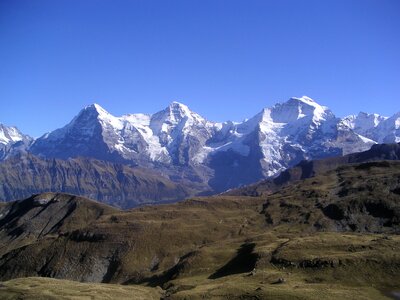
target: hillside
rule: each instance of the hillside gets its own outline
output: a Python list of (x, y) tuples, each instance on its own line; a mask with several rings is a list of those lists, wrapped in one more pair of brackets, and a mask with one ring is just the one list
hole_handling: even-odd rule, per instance
[(378, 161), (340, 166), (335, 169), (308, 179), (295, 182), (268, 196), (263, 208), (267, 223), (275, 226), (285, 224), (286, 226), (297, 225), (310, 229), (329, 231), (386, 232), (399, 233), (400, 229), (400, 161)]
[(75, 281), (61, 280), (39, 277), (30, 277), (26, 278), (20, 278), (1, 283), (0, 290), (0, 297), (7, 300), (16, 299), (20, 300), (25, 299), (40, 299), (44, 300), (63, 299), (106, 299), (119, 299), (123, 300), (127, 299), (144, 300), (159, 300), (162, 294), (160, 290), (139, 286), (128, 286), (105, 284), (99, 284), (79, 283)]
[(302, 161), (297, 165), (282, 172), (275, 178), (263, 180), (253, 184), (235, 189), (230, 190), (223, 194), (228, 195), (257, 196), (270, 194), (279, 190), (285, 186), (300, 180), (313, 177), (335, 169), (340, 166), (348, 164), (353, 164), (367, 162), (387, 160), (400, 160), (400, 143), (396, 144), (377, 144), (372, 146), (369, 150), (361, 152), (349, 154), (344, 156), (338, 156), (315, 160)]
[[(4, 281), (19, 277), (38, 276), (80, 281), (160, 287), (164, 299), (200, 299), (204, 298), (223, 299), (322, 299), (387, 299), (388, 295), (400, 289), (399, 225), (400, 207), (400, 163), (395, 160), (344, 165), (311, 178), (296, 182), (273, 194), (260, 197), (230, 196), (223, 195), (205, 198), (196, 198), (175, 204), (142, 207), (127, 211), (122, 211), (78, 197), (59, 194), (45, 194), (0, 206), (0, 239), (2, 243), (0, 263), (0, 279)], [(7, 286), (0, 291), (8, 291)]]

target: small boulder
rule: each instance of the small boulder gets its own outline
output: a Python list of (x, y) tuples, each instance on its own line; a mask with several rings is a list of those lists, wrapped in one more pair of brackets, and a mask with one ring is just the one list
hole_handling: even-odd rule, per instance
[(286, 282), (286, 279), (282, 277), (278, 278), (278, 280), (272, 283), (275, 284), (281, 284)]

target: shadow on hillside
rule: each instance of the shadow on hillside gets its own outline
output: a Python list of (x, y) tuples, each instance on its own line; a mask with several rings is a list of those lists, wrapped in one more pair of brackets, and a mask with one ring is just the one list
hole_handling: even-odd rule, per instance
[(209, 279), (215, 279), (229, 275), (242, 273), (249, 272), (253, 270), (256, 264), (258, 258), (257, 254), (253, 252), (255, 247), (255, 243), (246, 243), (241, 245), (237, 252), (236, 256), (229, 261), (229, 262), (219, 269), (216, 272), (209, 276)]
[(152, 276), (153, 277), (139, 279), (133, 278), (125, 282), (124, 284), (133, 284), (131, 283), (138, 284), (145, 283), (149, 286), (154, 287), (159, 286), (163, 287), (165, 283), (177, 278), (184, 270), (189, 265), (191, 260), (196, 256), (196, 252), (190, 252), (181, 257), (176, 265), (161, 274)]

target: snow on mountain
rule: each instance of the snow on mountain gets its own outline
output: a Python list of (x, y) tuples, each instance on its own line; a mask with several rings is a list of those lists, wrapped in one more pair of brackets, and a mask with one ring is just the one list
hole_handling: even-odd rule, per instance
[(138, 159), (141, 153), (147, 149), (147, 145), (144, 137), (143, 125), (146, 121), (146, 115), (128, 115), (120, 117), (116, 117), (109, 113), (98, 104), (93, 104), (82, 109), (76, 117), (68, 124), (62, 128), (46, 134), (35, 141), (31, 147), (30, 151), (34, 154), (46, 157), (52, 157), (65, 158), (81, 156), (102, 159), (120, 161)]
[(322, 106), (317, 103), (312, 99), (306, 96), (302, 96), (304, 97), (298, 98), (294, 97), (283, 103), (279, 103), (274, 106), (271, 110), (271, 116), (275, 123), (289, 123), (294, 122), (298, 120), (307, 120), (307, 122), (311, 121), (315, 123), (319, 123), (325, 120), (330, 117), (334, 117), (333, 113), (326, 107)]
[[(336, 117), (329, 108), (323, 106), (306, 96), (286, 101), (264, 109), (253, 117), (242, 122), (227, 121), (222, 123), (210, 122), (181, 103), (173, 102), (166, 108), (152, 115), (140, 114), (129, 114), (118, 117), (114, 116), (97, 104), (93, 104), (85, 108), (67, 125), (42, 136), (35, 141), (29, 149), (31, 153), (46, 157), (66, 158), (83, 156), (112, 161), (133, 163), (148, 168), (154, 168), (177, 181), (184, 180), (210, 186), (215, 192), (242, 184), (246, 184), (268, 176), (273, 176), (283, 169), (292, 166), (305, 159), (313, 159), (367, 150), (376, 142), (398, 142), (400, 138), (400, 113), (388, 118), (373, 114), (361, 113), (341, 119)], [(0, 141), (10, 138), (0, 131)]]
[(176, 129), (179, 129), (179, 132), (188, 133), (191, 126), (201, 124), (207, 124), (206, 120), (199, 115), (189, 110), (187, 106), (178, 102), (174, 101), (165, 109), (151, 116), (151, 120), (150, 127), (155, 135), (159, 135), (162, 133), (166, 133), (172, 139), (171, 135), (176, 135)]
[(0, 161), (15, 153), (20, 152), (24, 152), (29, 145), (32, 140), (32, 138), (27, 135), (25, 135), (18, 130), (18, 128), (10, 126), (6, 126), (0, 123)]
[(214, 124), (206, 120), (198, 114), (193, 112), (185, 105), (178, 102), (174, 101), (165, 109), (151, 116), (150, 122), (149, 126), (155, 136), (157, 136), (161, 144), (168, 152), (173, 162), (177, 164), (189, 164), (193, 162), (197, 163), (202, 161), (204, 154), (208, 150), (203, 148), (207, 140), (211, 137), (214, 126)]
[(377, 143), (396, 143), (400, 141), (400, 112), (397, 113), (390, 117), (387, 117), (376, 114), (370, 114), (361, 112), (357, 115), (352, 115), (345, 118), (341, 121), (346, 125), (360, 135), (369, 139)]
[[(341, 154), (341, 149), (333, 144), (326, 147), (324, 143), (334, 140), (337, 133), (336, 125), (338, 120), (328, 108), (318, 104), (309, 97), (304, 96), (300, 98), (291, 98), (286, 102), (277, 104), (270, 108), (266, 108), (252, 118), (241, 123), (224, 123), (221, 129), (225, 132), (222, 139), (224, 143), (212, 144), (213, 148), (211, 154), (222, 151), (232, 151), (238, 153), (243, 156), (247, 156), (251, 153), (259, 156), (260, 163), (264, 176), (272, 176), (278, 172), (304, 159), (313, 158), (319, 154), (323, 156), (329, 155), (329, 153)], [(247, 162), (243, 161), (243, 168)], [(370, 146), (367, 142), (366, 149)]]
[(103, 109), (98, 104), (93, 104), (82, 109), (79, 113), (70, 123), (63, 127), (46, 134), (36, 140), (29, 150), (34, 154), (46, 157), (51, 157), (66, 158), (80, 156), (88, 156), (101, 159), (106, 158), (108, 153), (107, 144), (106, 140), (115, 139), (115, 133), (105, 139), (103, 136), (103, 129), (109, 133), (113, 131), (121, 126), (120, 122)]
[(375, 131), (378, 125), (382, 122), (388, 119), (387, 117), (381, 116), (377, 114), (369, 114), (361, 111), (358, 115), (351, 115), (347, 117), (343, 118), (342, 122), (347, 126), (359, 134), (372, 140), (376, 138)]
[[(121, 133), (121, 139), (125, 144), (126, 147), (140, 151), (140, 150), (144, 151), (151, 161), (157, 161), (170, 162), (167, 150), (163, 147), (161, 145), (158, 137), (154, 135), (150, 127), (151, 116), (144, 114), (131, 114), (120, 117), (125, 121), (125, 125), (123, 130)], [(141, 142), (142, 149), (138, 146)]]
[(113, 116), (96, 103), (85, 108), (66, 126), (47, 134), (36, 140), (31, 149), (32, 153), (47, 156), (64, 158), (78, 156), (89, 156), (103, 159), (109, 156), (118, 157), (122, 160), (131, 160), (140, 161), (147, 160), (169, 163), (173, 160), (181, 160), (181, 163), (189, 163), (185, 156), (190, 156), (187, 152), (189, 147), (188, 143), (193, 142), (203, 144), (210, 134), (210, 129), (213, 125), (195, 113), (191, 112), (188, 107), (177, 102), (173, 102), (165, 109), (153, 115), (137, 114), (129, 114), (118, 117)]
[(386, 119), (378, 124), (374, 133), (374, 137), (378, 143), (396, 143), (400, 142), (400, 111), (389, 118)]
[(15, 127), (9, 127), (4, 125), (0, 123), (0, 144), (6, 145), (10, 143), (14, 143), (20, 141), (22, 141), (25, 137), (26, 139), (26, 135), (24, 135)]
[[(152, 115), (134, 114), (115, 117), (96, 104), (87, 107), (66, 126), (37, 140), (32, 147), (32, 152), (42, 154), (39, 145), (47, 140), (51, 141), (53, 150), (43, 156), (63, 156), (65, 152), (60, 145), (70, 145), (68, 156), (90, 155), (100, 159), (114, 154), (125, 160), (158, 162), (175, 165), (208, 165), (218, 153), (232, 153), (224, 155), (239, 156), (232, 163), (238, 168), (244, 168), (248, 162), (246, 158), (251, 155), (257, 156), (264, 176), (272, 176), (281, 170), (302, 160), (322, 156), (347, 153), (348, 144), (357, 143), (356, 149), (361, 151), (370, 147), (373, 142), (362, 136), (355, 133), (344, 125), (338, 126), (339, 121), (327, 107), (320, 105), (307, 96), (292, 98), (287, 101), (265, 109), (254, 117), (239, 123), (232, 122), (218, 123), (210, 122), (191, 110), (185, 105), (174, 101), (165, 109)], [(342, 131), (346, 133), (347, 144), (339, 139)], [(89, 150), (88, 145), (96, 145), (95, 149)], [(56, 153), (61, 149), (64, 153)], [(339, 131), (344, 126), (346, 130)]]

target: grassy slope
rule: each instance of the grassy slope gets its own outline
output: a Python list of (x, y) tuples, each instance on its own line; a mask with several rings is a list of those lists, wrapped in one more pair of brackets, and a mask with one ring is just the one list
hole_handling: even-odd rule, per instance
[[(263, 235), (253, 237), (250, 241), (256, 244), (254, 251), (258, 257), (255, 267), (255, 274), (250, 271), (223, 276), (215, 279), (210, 279), (209, 276), (215, 269), (207, 272), (195, 271), (196, 266), (211, 265), (200, 257), (196, 260), (191, 262), (191, 271), (196, 276), (190, 276), (189, 272), (169, 282), (167, 289), (171, 294), (171, 299), (201, 299), (205, 298), (220, 299), (289, 299), (388, 299), (382, 292), (388, 290), (396, 290), (400, 289), (399, 263), (400, 237), (396, 236), (390, 237), (379, 235), (364, 235), (343, 233), (316, 233), (312, 235), (299, 236), (295, 233), (281, 233), (282, 229)], [(207, 250), (210, 254), (204, 259), (224, 262), (226, 266), (235, 254), (238, 244), (226, 242)], [(280, 278), (284, 278), (285, 282), (281, 284), (277, 283)], [(223, 257), (222, 252), (229, 253), (228, 257)], [(218, 254), (222, 256), (217, 259)]]
[[(54, 272), (50, 276), (71, 276), (77, 280), (82, 280), (79, 276), (94, 264), (98, 257), (107, 257), (112, 253), (118, 262), (106, 281), (114, 283), (124, 283), (131, 287), (159, 293), (157, 286), (161, 286), (164, 297), (172, 299), (375, 299), (388, 299), (384, 292), (400, 289), (400, 237), (394, 232), (378, 233), (340, 232), (344, 227), (327, 226), (318, 229), (313, 223), (327, 217), (314, 207), (316, 199), (325, 206), (329, 201), (344, 202), (359, 200), (355, 195), (369, 201), (381, 196), (389, 200), (394, 212), (398, 209), (398, 194), (391, 192), (400, 179), (400, 164), (392, 163), (389, 167), (384, 164), (370, 164), (360, 169), (355, 166), (349, 166), (316, 178), (297, 183), (267, 198), (222, 196), (196, 199), (173, 205), (151, 206), (128, 211), (111, 210), (80, 230), (104, 237), (93, 241), (65, 232), (59, 236), (55, 232), (14, 253), (19, 260), (10, 260), (10, 268), (15, 270), (15, 263), (24, 262), (17, 268), (26, 268), (32, 271), (24, 276), (37, 276), (36, 270), (49, 265)], [(9, 285), (16, 281), (5, 282), (6, 287), (0, 288), (0, 297), (14, 289), (16, 293), (29, 295), (31, 289), (25, 290), (31, 279), (21, 283), (19, 292)], [(269, 213), (275, 220), (274, 225), (266, 222), (265, 200), (270, 202)], [(124, 290), (126, 286), (104, 285), (112, 298), (116, 288)], [(36, 259), (41, 254), (47, 254), (52, 251), (58, 255)], [(304, 218), (304, 207), (312, 211), (311, 216)], [(68, 282), (58, 281), (61, 290)], [(67, 218), (61, 228), (69, 228)], [(66, 274), (66, 266), (75, 266)], [(285, 283), (277, 283), (280, 278), (284, 278)], [(343, 189), (345, 196), (337, 197)], [(369, 215), (363, 209), (362, 214)]]
[[(126, 285), (104, 284), (84, 284), (71, 281), (39, 278), (28, 278), (11, 280), (4, 283), (0, 290), (0, 299), (29, 299), (33, 298), (50, 299), (75, 299), (84, 299), (89, 295), (94, 299), (158, 299), (160, 295), (172, 299), (340, 299), (390, 299), (382, 292), (400, 289), (399, 264), (400, 237), (377, 234), (323, 233), (301, 236), (295, 233), (289, 233), (281, 228), (272, 232), (251, 237), (244, 240), (236, 239), (215, 243), (205, 246), (190, 260), (185, 262), (183, 268), (171, 279), (163, 284), (164, 291), (156, 287), (148, 287), (149, 282), (145, 282), (141, 285), (132, 284)], [(243, 243), (255, 243), (254, 252), (257, 256), (254, 276), (250, 271), (238, 270), (237, 268), (242, 262), (245, 266), (251, 259), (245, 256), (243, 261), (228, 269), (222, 276), (210, 280), (210, 276), (237, 256), (237, 251)], [(307, 267), (290, 266), (295, 263), (312, 261), (329, 262), (326, 265)], [(285, 278), (285, 283), (277, 284), (278, 278)], [(272, 255), (276, 260), (271, 264)]]
[(1, 283), (0, 288), (0, 298), (5, 300), (10, 299), (75, 299), (129, 299), (142, 300), (160, 299), (161, 289), (150, 288), (139, 286), (128, 286), (105, 284), (96, 284), (80, 283), (72, 281), (47, 278), (29, 277), (31, 278), (20, 278)]

